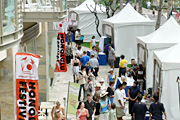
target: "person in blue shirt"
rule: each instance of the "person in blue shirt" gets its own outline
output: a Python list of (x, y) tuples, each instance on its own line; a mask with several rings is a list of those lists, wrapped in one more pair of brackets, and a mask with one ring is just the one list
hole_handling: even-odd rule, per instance
[(99, 120), (109, 120), (109, 110), (111, 103), (107, 97), (108, 92), (102, 91), (100, 95), (101, 99), (99, 101), (101, 108)]
[(134, 104), (133, 108), (132, 112), (133, 110), (133, 120), (144, 120), (145, 118), (146, 113), (148, 109), (147, 110), (146, 104), (145, 104), (141, 102), (142, 98), (142, 95), (140, 94), (137, 99), (138, 101), (138, 102)]
[(86, 64), (90, 59), (90, 58), (91, 57), (87, 56), (87, 52), (85, 51), (84, 50), (83, 55), (80, 60), (81, 64), (82, 67), (82, 65), (85, 66)]
[(162, 103), (158, 102), (159, 98), (159, 95), (158, 94), (154, 94), (153, 97), (155, 102), (150, 105), (149, 112), (150, 112), (149, 116), (149, 120), (163, 120), (162, 117), (163, 112), (165, 116), (165, 120), (167, 120), (167, 118), (164, 106)]

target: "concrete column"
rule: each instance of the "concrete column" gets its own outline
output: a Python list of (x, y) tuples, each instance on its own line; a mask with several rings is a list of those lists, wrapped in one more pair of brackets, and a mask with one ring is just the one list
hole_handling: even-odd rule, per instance
[(45, 49), (46, 53), (46, 78), (47, 82), (46, 87), (46, 101), (49, 101), (49, 90), (50, 84), (49, 71), (49, 51), (48, 38), (48, 25), (46, 21), (45, 24), (45, 47), (46, 51)]
[(1, 120), (15, 120), (16, 118), (16, 109), (15, 100), (16, 96), (15, 85), (15, 54), (18, 50), (18, 46), (16, 44), (16, 46), (7, 50), (7, 58), (0, 62), (0, 93), (0, 97), (1, 115)]

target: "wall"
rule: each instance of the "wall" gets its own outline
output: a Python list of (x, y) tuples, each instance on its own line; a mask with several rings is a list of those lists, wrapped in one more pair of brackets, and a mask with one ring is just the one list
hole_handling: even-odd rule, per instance
[(42, 23), (42, 34), (36, 39), (37, 51), (36, 53), (43, 56), (40, 60), (38, 72), (39, 74), (39, 103), (44, 101), (45, 103), (46, 99), (46, 88), (47, 90), (46, 83), (47, 83), (46, 80), (46, 51), (45, 47), (46, 49), (45, 42), (45, 25), (46, 24)]

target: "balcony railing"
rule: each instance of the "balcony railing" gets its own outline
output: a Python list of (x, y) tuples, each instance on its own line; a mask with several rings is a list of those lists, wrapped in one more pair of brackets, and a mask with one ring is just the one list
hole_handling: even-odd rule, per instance
[(66, 11), (66, 0), (34, 0), (37, 2), (32, 2), (32, 0), (24, 0), (23, 5), (22, 3), (23, 8), (23, 12), (61, 12)]
[(24, 0), (23, 4), (22, 2), (23, 14), (23, 21), (26, 22), (54, 22), (59, 21), (65, 17), (66, 15), (66, 0), (35, 0), (35, 2), (32, 2), (32, 0)]
[(78, 0), (67, 0), (67, 8), (73, 8), (77, 7), (78, 3)]

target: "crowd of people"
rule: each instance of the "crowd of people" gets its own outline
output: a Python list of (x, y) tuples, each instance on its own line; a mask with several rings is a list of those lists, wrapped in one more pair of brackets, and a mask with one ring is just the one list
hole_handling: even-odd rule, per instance
[[(120, 56), (119, 69), (118, 76), (115, 72), (114, 66), (116, 59), (115, 50), (110, 42), (106, 47), (108, 52), (107, 59), (109, 66), (110, 66), (108, 74), (104, 74), (107, 76), (107, 84), (104, 79), (98, 77), (99, 67), (98, 56), (98, 52), (95, 46), (94, 39), (95, 39), (94, 35), (92, 38), (93, 40), (92, 49), (90, 52), (90, 56), (87, 55), (87, 51), (83, 51), (81, 45), (81, 36), (79, 28), (75, 33), (75, 41), (76, 45), (75, 50), (76, 51), (74, 57), (73, 56), (71, 40), (69, 37), (73, 37), (70, 29), (68, 32), (68, 42), (66, 47), (67, 57), (67, 64), (71, 63), (72, 58), (72, 66), (73, 76), (74, 82), (79, 84), (80, 86), (78, 98), (79, 103), (76, 114), (76, 119), (79, 120), (122, 120), (125, 115), (127, 108), (125, 108), (125, 104), (129, 103), (129, 114), (131, 114), (133, 120), (142, 120), (146, 118), (146, 113), (148, 110), (145, 104), (141, 102), (142, 98), (141, 94), (145, 88), (145, 70), (142, 64), (137, 65), (135, 59), (131, 59), (131, 66), (128, 67), (129, 63), (125, 58), (125, 54)], [(158, 97), (157, 93), (153, 97), (154, 103), (150, 106), (149, 110), (150, 114), (149, 120), (153, 119), (158, 120), (162, 120), (162, 113), (166, 115), (164, 107), (162, 103), (158, 102)], [(129, 87), (127, 93), (125, 91), (127, 84), (127, 80), (128, 76), (134, 80), (133, 86)], [(55, 111), (60, 108), (56, 107), (52, 109)], [(61, 120), (60, 118), (56, 120)], [(105, 85), (108, 84), (108, 86)], [(51, 113), (54, 114), (56, 113)]]

